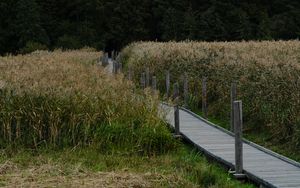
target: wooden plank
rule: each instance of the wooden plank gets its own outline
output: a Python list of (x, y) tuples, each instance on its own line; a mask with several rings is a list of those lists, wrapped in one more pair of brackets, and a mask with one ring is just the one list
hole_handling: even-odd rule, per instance
[(299, 173), (297, 174), (293, 173), (295, 174), (290, 173), (292, 174), (274, 174), (266, 176), (262, 176), (266, 179), (271, 179), (286, 178), (291, 178), (300, 179), (300, 175)]
[(300, 188), (299, 183), (300, 176), (281, 176), (283, 177), (278, 176), (276, 177), (271, 177), (273, 178), (265, 177), (262, 178), (269, 182), (272, 182), (272, 184), (279, 184), (287, 186), (286, 182), (293, 183), (298, 183), (298, 185)]
[[(192, 134), (197, 135), (195, 136), (199, 135), (201, 137), (204, 137), (210, 140), (216, 140), (216, 141), (220, 139), (224, 139), (233, 141), (234, 144), (234, 139), (231, 137), (226, 137), (226, 135), (216, 133), (207, 131), (206, 130), (204, 131), (200, 129), (198, 130), (200, 131), (195, 131), (198, 129), (193, 129), (191, 130), (185, 131), (182, 133)], [(195, 142), (199, 141), (198, 140), (197, 136), (196, 139), (197, 140), (192, 140)], [(184, 125), (182, 128), (184, 128), (181, 130), (185, 130), (185, 129)], [(200, 139), (202, 138), (198, 138)]]
[(184, 73), (184, 105), (187, 109), (188, 108), (189, 98), (189, 88), (188, 81), (188, 77), (187, 73)]
[[(230, 142), (232, 143), (223, 143), (218, 140), (211, 140), (212, 142), (208, 142), (204, 141), (201, 143), (204, 147), (212, 147), (217, 146), (221, 148), (224, 147), (222, 148), (226, 148), (228, 147), (232, 149), (234, 149), (234, 143)], [(212, 141), (216, 141), (214, 142)]]
[(252, 156), (250, 155), (252, 154), (248, 154), (251, 156), (251, 158), (248, 158), (247, 156), (247, 162), (249, 163), (254, 162), (258, 163), (259, 161), (255, 158), (253, 157), (259, 156), (263, 156), (265, 160), (267, 160), (269, 162), (273, 162), (279, 164), (284, 164), (290, 166), (291, 170), (292, 168), (294, 169), (298, 169), (298, 168), (287, 163), (281, 161), (276, 158), (273, 158), (266, 155), (262, 153), (262, 154), (253, 153), (255, 154)]
[(207, 108), (207, 79), (205, 76), (202, 80), (202, 112), (205, 119), (207, 118), (207, 111), (208, 113)]
[(150, 70), (148, 66), (145, 71), (145, 81), (146, 79), (145, 87), (149, 87), (150, 85)]
[(183, 122), (186, 127), (190, 127), (192, 125), (199, 125), (197, 126), (202, 125), (198, 123), (200, 122), (196, 120), (197, 119), (187, 118), (181, 115), (182, 120)]
[[(254, 156), (258, 159), (256, 160), (263, 160), (266, 158), (262, 155), (257, 155), (254, 153), (248, 153), (248, 155), (253, 156)], [(231, 153), (226, 154), (225, 152), (223, 155), (224, 158), (228, 157), (232, 157), (232, 153), (233, 153), (235, 152), (231, 151), (233, 152)], [(247, 164), (253, 162), (248, 160), (250, 159), (248, 158), (244, 158), (245, 163), (247, 163)], [(248, 166), (246, 164), (244, 165)]]
[[(204, 134), (202, 138), (200, 134), (200, 137), (195, 135), (196, 136), (185, 134), (186, 135), (187, 135), (194, 140), (198, 140), (193, 142), (196, 144), (200, 144), (204, 146), (204, 145), (208, 147), (213, 144), (214, 145), (221, 145), (221, 147), (224, 141), (224, 144), (229, 144), (231, 145), (233, 150), (234, 150), (234, 142), (231, 140), (229, 140), (225, 138), (220, 138), (220, 140), (215, 140), (209, 137), (205, 137), (205, 136)], [(207, 140), (204, 139), (208, 138), (207, 139)]]
[[(243, 143), (243, 157), (244, 163), (243, 165), (246, 173), (248, 173), (252, 180), (265, 185), (272, 185), (275, 187), (300, 187), (300, 168), (266, 151), (259, 149), (248, 143)], [(197, 119), (195, 115), (191, 114), (184, 110), (180, 110), (180, 114), (181, 132), (192, 142), (208, 154), (214, 156), (218, 160), (230, 166), (235, 163), (235, 149), (234, 144), (235, 140), (233, 136), (229, 133), (222, 131), (222, 129), (217, 128), (200, 119)], [(168, 120), (172, 119), (173, 114), (169, 112)]]
[(267, 172), (278, 171), (282, 170), (282, 173), (287, 172), (298, 172), (297, 170), (293, 170), (288, 168), (283, 169), (283, 167), (279, 166), (280, 167), (275, 166), (265, 165), (261, 165), (257, 167), (247, 168), (247, 172), (248, 171), (255, 174), (263, 174)]
[(278, 174), (279, 171), (281, 174), (286, 173), (299, 173), (299, 171), (298, 170), (288, 169), (284, 169), (280, 168), (276, 169), (260, 169), (256, 168), (256, 169), (249, 170), (249, 172), (257, 174), (260, 176), (262, 176), (272, 174)]
[(233, 150), (234, 146), (230, 147), (222, 147), (215, 145), (217, 146), (204, 146), (206, 145), (202, 146), (204, 145), (201, 146), (207, 150), (211, 151), (220, 150), (218, 151), (223, 150)]
[(170, 71), (168, 71), (170, 70), (166, 71), (166, 97), (169, 98), (170, 96)]
[(296, 174), (300, 174), (298, 170), (292, 171), (288, 171), (276, 170), (278, 171), (274, 170), (276, 171), (270, 171), (258, 172), (260, 176), (265, 177), (278, 175), (277, 176), (283, 175), (287, 175), (292, 174), (290, 175)]
[[(260, 165), (267, 166), (272, 166), (273, 164), (277, 164), (276, 162), (270, 161), (263, 156), (259, 156), (258, 155), (257, 160), (253, 161), (249, 161), (249, 159), (245, 159), (244, 162), (245, 160), (245, 169), (246, 169), (250, 170), (255, 171), (256, 167), (263, 167)], [(284, 165), (279, 165), (277, 166), (286, 167), (285, 165)], [(261, 171), (266, 171), (268, 170), (263, 170), (263, 168), (261, 168)]]
[(236, 84), (235, 82), (231, 84), (231, 132), (234, 132), (234, 101), (236, 101), (237, 97), (237, 93)]
[(234, 142), (231, 141), (233, 140), (229, 140), (225, 138), (220, 138), (220, 140), (215, 140), (209, 137), (206, 137), (206, 135), (199, 135), (193, 134), (195, 135), (189, 134), (183, 134), (194, 140), (198, 140), (196, 141), (192, 141), (196, 144), (200, 144), (204, 146), (205, 144), (208, 145), (212, 144), (216, 145), (217, 144), (222, 145), (222, 143), (226, 144), (230, 144), (232, 145), (232, 149), (234, 149)]
[(178, 83), (175, 83), (174, 86), (174, 96), (175, 100), (174, 113), (175, 131), (175, 135), (177, 136), (180, 135), (180, 119), (179, 108), (178, 104), (179, 100), (178, 102), (179, 92), (179, 87)]
[[(255, 157), (254, 161), (249, 158), (244, 157), (244, 160), (248, 162), (246, 163), (258, 162), (258, 160), (264, 160), (266, 159), (264, 155), (259, 155), (255, 152), (257, 151), (245, 150), (245, 152), (244, 153), (248, 155), (252, 158)], [(207, 148), (205, 148), (209, 150), (212, 151), (216, 150), (216, 152), (218, 151), (222, 151), (222, 150), (226, 151), (230, 151), (230, 152), (234, 153), (233, 146), (231, 147), (226, 147), (226, 148), (218, 146), (214, 146), (216, 147)], [(204, 148), (206, 147), (202, 147)]]
[(278, 187), (287, 186), (295, 186), (299, 188), (300, 186), (299, 179), (298, 182), (290, 182), (292, 183), (288, 182), (276, 183), (273, 184)]
[(121, 73), (122, 73), (123, 69), (123, 64), (122, 63), (118, 63), (118, 71), (116, 72)]
[(189, 129), (193, 130), (190, 128), (197, 128), (202, 131), (199, 133), (204, 133), (209, 135), (213, 135), (217, 136), (214, 138), (218, 138), (218, 136), (225, 136), (234, 140), (234, 137), (233, 136), (229, 136), (225, 134), (227, 133), (221, 133), (216, 131), (212, 129), (209, 129), (202, 126), (204, 125), (191, 124), (190, 127), (188, 127), (183, 123), (182, 122), (183, 127), (187, 129), (186, 131), (189, 132)]
[(284, 177), (280, 177), (266, 178), (266, 179), (275, 183), (280, 183), (287, 182), (291, 183), (294, 182), (298, 182), (299, 184), (299, 180), (300, 176), (296, 176), (292, 177), (291, 176), (288, 176)]
[(215, 145), (213, 146), (227, 147), (231, 147), (232, 151), (234, 148), (234, 142), (233, 144), (231, 140), (229, 140), (223, 139), (219, 141), (218, 139), (218, 141), (212, 140), (207, 140), (209, 141), (204, 140), (205, 138), (205, 137), (201, 139), (203, 140), (200, 140), (197, 142), (194, 143), (199, 144), (200, 144), (206, 147), (209, 147)]
[[(281, 170), (289, 168), (287, 165), (282, 164), (278, 164), (278, 163), (266, 160), (263, 161), (255, 163), (254, 162), (250, 163), (246, 163), (248, 164), (244, 166), (248, 169), (251, 169), (252, 171), (256, 169), (258, 169), (262, 172), (267, 170), (270, 169), (276, 170), (276, 169), (280, 170), (281, 168)], [(264, 168), (266, 169), (262, 169), (262, 167)]]
[(152, 79), (152, 88), (155, 92), (157, 89), (157, 81), (156, 76), (153, 76)]
[[(217, 136), (214, 138), (218, 138), (218, 136), (225, 136), (234, 140), (234, 138), (232, 137), (226, 136), (226, 134), (224, 133), (220, 133), (215, 131), (211, 131), (208, 129), (202, 129), (201, 130), (200, 125), (198, 129), (202, 131), (198, 133), (201, 133), (209, 135), (206, 137), (213, 136)], [(193, 129), (188, 128), (190, 127), (186, 127), (184, 123), (182, 123), (182, 127), (185, 128), (187, 133), (190, 132), (194, 131), (193, 130)], [(182, 116), (181, 118), (181, 123), (182, 121)]]
[(242, 174), (243, 172), (243, 150), (242, 131), (243, 127), (242, 110), (242, 102), (240, 101), (235, 101), (234, 104), (234, 123), (235, 141), (235, 173), (238, 174)]
[(229, 149), (233, 151), (234, 151), (234, 145), (232, 144), (226, 144), (223, 146), (222, 146), (219, 144), (207, 144), (203, 143), (200, 145), (204, 148), (209, 150), (220, 149), (228, 150)]

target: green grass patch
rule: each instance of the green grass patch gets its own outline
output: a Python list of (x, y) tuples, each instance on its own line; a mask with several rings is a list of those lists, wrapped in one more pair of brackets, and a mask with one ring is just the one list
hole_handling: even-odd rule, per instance
[[(103, 154), (99, 148), (69, 148), (61, 150), (24, 150), (11, 151), (7, 150), (2, 150), (0, 157), (0, 166), (10, 161), (15, 167), (5, 172), (0, 184), (5, 184), (9, 175), (13, 175), (17, 171), (25, 171), (30, 168), (38, 168), (45, 165), (56, 166), (59, 170), (48, 171), (52, 177), (60, 176), (71, 177), (78, 173), (82, 173), (91, 174), (101, 172), (116, 172), (138, 174), (147, 174), (156, 175), (151, 185), (157, 187), (222, 187), (227, 188), (231, 187), (248, 188), (255, 187), (249, 183), (244, 184), (237, 181), (220, 166), (218, 164), (210, 162), (201, 154), (187, 146), (180, 144), (177, 150), (160, 155), (154, 156), (142, 156), (138, 154), (130, 154), (126, 152), (116, 152), (112, 154)], [(157, 177), (162, 177), (157, 179)]]

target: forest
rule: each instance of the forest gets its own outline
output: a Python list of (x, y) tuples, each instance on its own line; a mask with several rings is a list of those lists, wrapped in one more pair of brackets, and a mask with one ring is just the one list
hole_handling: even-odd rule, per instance
[(0, 0), (0, 54), (17, 53), (26, 53), (38, 49), (47, 49), (51, 50), (56, 48), (69, 49), (76, 49), (88, 46), (101, 50), (121, 49), (126, 45), (134, 41), (144, 40), (163, 41), (180, 41), (185, 40), (208, 41), (224, 41), (297, 39), (300, 34), (300, 1), (278, 0), (186, 0), (89, 0), (8, 0)]

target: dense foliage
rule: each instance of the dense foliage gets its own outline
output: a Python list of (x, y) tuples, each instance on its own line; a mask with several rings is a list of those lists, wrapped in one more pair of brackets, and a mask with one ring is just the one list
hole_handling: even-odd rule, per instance
[(159, 80), (159, 88), (165, 89), (165, 71), (170, 70), (172, 83), (179, 81), (182, 90), (183, 86), (182, 77), (185, 71), (188, 75), (189, 83), (190, 103), (201, 110), (201, 81), (203, 77), (207, 77), (208, 83), (208, 109), (209, 115), (217, 117), (218, 119), (229, 120), (230, 114), (230, 90), (232, 82), (238, 82), (238, 98), (243, 101), (244, 120), (245, 124), (245, 130), (251, 130), (257, 133), (265, 132), (270, 136), (271, 140), (281, 144), (286, 143), (285, 148), (300, 149), (300, 92), (300, 68), (299, 59), (300, 41), (278, 41), (276, 42), (184, 42), (179, 43), (173, 42), (164, 43), (146, 42), (132, 43), (121, 52), (123, 61), (135, 73), (137, 82), (141, 74), (145, 71), (145, 67), (149, 67), (151, 73), (156, 75)]
[(50, 53), (45, 51), (24, 55), (0, 57), (0, 147), (13, 144), (36, 148), (42, 145), (63, 147), (81, 145), (92, 145), (104, 151), (111, 151), (118, 148), (130, 152), (137, 152), (150, 154), (163, 152), (172, 148), (176, 145), (168, 129), (158, 116), (157, 108), (159, 100), (148, 93), (134, 93), (133, 85), (129, 82), (123, 81), (122, 75), (114, 77), (95, 64), (99, 58), (100, 53), (88, 50), (82, 51), (77, 50), (67, 52), (55, 51)]
[(71, 1), (61, 0), (0, 0), (0, 54), (11, 52), (29, 52), (36, 49), (53, 48), (78, 48), (86, 46), (109, 50), (113, 48), (118, 49), (133, 41), (140, 40), (157, 40), (161, 41), (172, 40), (205, 40), (210, 41), (219, 40), (280, 39), (294, 39), (299, 37), (300, 29), (300, 2), (284, 0), (256, 0), (252, 1), (214, 0), (94, 0), (75, 0)]

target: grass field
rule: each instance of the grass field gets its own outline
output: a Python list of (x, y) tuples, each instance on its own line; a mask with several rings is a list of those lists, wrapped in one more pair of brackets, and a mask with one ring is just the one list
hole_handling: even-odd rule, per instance
[(153, 152), (161, 152), (175, 147), (165, 125), (157, 115), (157, 109), (158, 99), (146, 92), (137, 94), (133, 93), (133, 84), (124, 81), (122, 76), (113, 78), (96, 64), (101, 54), (93, 51), (83, 50), (84, 51), (54, 52), (39, 52), (24, 56), (8, 57), (1, 58), (0, 80), (3, 84), (1, 91), (0, 103), (1, 115), (0, 139), (2, 145), (12, 144), (23, 145), (27, 147), (36, 148), (40, 146), (55, 147), (74, 146), (79, 145), (83, 146), (96, 144), (102, 146), (103, 150), (117, 148), (148, 153)]
[[(190, 100), (190, 107), (196, 110), (201, 109), (201, 81), (203, 77), (207, 77), (208, 81), (208, 111), (210, 117), (224, 121), (228, 124), (230, 116), (230, 87), (232, 82), (237, 82), (238, 86), (238, 99), (243, 100), (243, 109), (245, 125), (245, 133), (249, 133), (249, 137), (263, 144), (266, 140), (268, 145), (279, 146), (284, 145), (285, 149), (281, 153), (289, 153), (290, 156), (300, 155), (299, 151), (300, 145), (300, 76), (300, 66), (299, 62), (300, 58), (300, 41), (237, 42), (188, 42), (172, 42), (161, 43), (151, 42), (139, 42), (131, 44), (122, 51), (122, 60), (125, 65), (134, 71), (137, 81), (146, 67), (149, 67), (151, 73), (156, 75), (159, 79), (159, 86), (162, 91), (164, 90), (164, 77), (166, 69), (171, 71), (171, 83), (178, 82), (183, 85), (182, 75), (186, 72), (189, 80)], [(255, 135), (261, 135), (257, 139)]]
[(238, 182), (221, 167), (215, 163), (209, 162), (200, 154), (188, 147), (181, 145), (178, 149), (167, 154), (154, 156), (134, 155), (122, 152), (118, 152), (111, 154), (102, 154), (99, 149), (91, 148), (72, 148), (61, 150), (40, 150), (36, 151), (26, 150), (2, 151), (0, 155), (0, 186), (14, 187), (22, 185), (24, 187), (116, 187), (198, 187), (221, 188), (253, 188), (254, 186), (250, 184)]
[(200, 154), (173, 138), (171, 130), (159, 117), (157, 109), (159, 101), (159, 97), (148, 90), (143, 91), (136, 89), (132, 83), (124, 80), (123, 75), (112, 76), (97, 64), (101, 53), (88, 49), (77, 51), (57, 51), (51, 52), (41, 51), (26, 55), (0, 57), (0, 115), (0, 187), (7, 187), (122, 187), (249, 187), (254, 185), (240, 183), (232, 178), (227, 171), (214, 163), (210, 163)]

